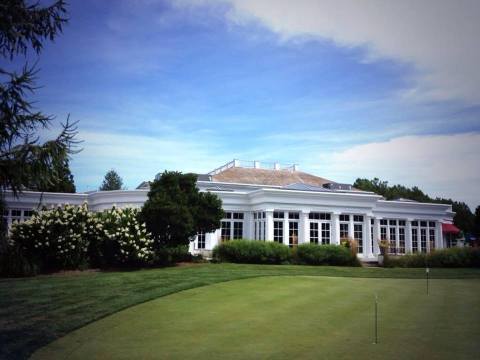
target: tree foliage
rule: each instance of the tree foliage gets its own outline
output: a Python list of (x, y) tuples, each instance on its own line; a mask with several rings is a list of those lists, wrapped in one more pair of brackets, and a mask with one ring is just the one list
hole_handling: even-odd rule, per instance
[(171, 172), (165, 171), (162, 176), (153, 182), (146, 201), (142, 210), (142, 215), (148, 230), (154, 236), (156, 249), (166, 246), (188, 245), (191, 237), (200, 232), (210, 232), (220, 227), (220, 221), (223, 215), (221, 200), (215, 195), (208, 192), (200, 192), (196, 186), (197, 175), (193, 174), (183, 174), (179, 172)]
[(123, 180), (115, 170), (111, 169), (111, 170), (107, 172), (105, 176), (101, 186), (100, 186), (99, 190), (104, 191), (118, 190), (122, 189), (123, 184)]
[(474, 223), (474, 227), (473, 232), (478, 240), (480, 237), (480, 206), (477, 206), (476, 210), (475, 208)]
[(71, 193), (76, 193), (76, 188), (74, 182), (74, 178), (70, 171), (68, 158), (64, 162), (57, 170), (57, 176), (49, 183), (44, 186), (45, 187), (34, 188), (31, 186), (28, 188), (30, 189), (43, 192), (48, 192)]
[[(10, 188), (16, 196), (23, 189), (29, 187), (37, 189), (47, 188), (60, 179), (65, 168), (65, 162), (70, 154), (75, 152), (76, 123), (66, 120), (59, 135), (53, 140), (41, 142), (38, 135), (41, 130), (48, 129), (54, 118), (34, 109), (31, 101), (27, 99), (36, 89), (35, 80), (37, 72), (34, 67), (24, 66), (18, 73), (0, 69), (0, 192)], [(62, 27), (67, 21), (64, 1), (57, 1), (49, 7), (43, 7), (36, 3), (29, 5), (23, 0), (5, 0), (0, 3), (0, 54), (7, 60), (12, 60), (17, 55), (26, 55), (29, 46), (39, 55), (44, 40), (53, 40), (62, 31)]]
[(382, 181), (377, 178), (371, 180), (362, 178), (358, 178), (353, 185), (356, 188), (361, 190), (374, 192), (385, 197), (388, 200), (403, 198), (420, 202), (427, 202), (448, 204), (452, 205), (452, 210), (456, 213), (454, 217), (454, 222), (456, 226), (466, 233), (470, 233), (473, 231), (474, 217), (467, 203), (455, 201), (451, 199), (438, 198), (432, 198), (426, 194), (416, 186), (409, 188), (402, 185), (396, 185), (390, 186), (387, 181)]

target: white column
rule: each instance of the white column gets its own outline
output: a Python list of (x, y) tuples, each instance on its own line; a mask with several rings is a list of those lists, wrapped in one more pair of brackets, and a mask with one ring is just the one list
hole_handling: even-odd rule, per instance
[(435, 235), (436, 233), (436, 238), (435, 245), (437, 249), (440, 249), (445, 247), (444, 245), (443, 236), (442, 225), (440, 221), (437, 221), (436, 224), (436, 230)]
[(380, 218), (374, 218), (374, 224), (373, 246), (373, 254), (375, 255), (379, 255), (380, 253), (379, 240), (380, 242)]
[(300, 213), (299, 234), (299, 239), (298, 244), (304, 243), (308, 243), (310, 242), (309, 235), (309, 211), (301, 211)]
[(354, 239), (354, 227), (353, 214), (350, 214), (349, 216), (349, 220), (348, 235), (349, 239)]
[(248, 214), (248, 229), (249, 227), (248, 234), (248, 239), (252, 239), (251, 240), (255, 239), (254, 226), (254, 222), (253, 211), (249, 211)]
[(332, 213), (331, 218), (332, 218), (332, 222), (331, 229), (332, 230), (331, 237), (331, 244), (338, 245), (340, 244), (340, 228), (339, 217), (339, 213)]
[(364, 220), (363, 243), (363, 253), (364, 259), (366, 259), (370, 257), (372, 257), (371, 240), (371, 226), (370, 222), (371, 218), (368, 214), (364, 216)]
[(283, 228), (283, 243), (288, 246), (289, 244), (289, 227), (288, 212), (284, 212)]
[(406, 221), (406, 225), (405, 244), (405, 250), (406, 254), (412, 253), (412, 221), (411, 219), (407, 219)]
[(265, 221), (266, 227), (266, 241), (273, 241), (274, 236), (273, 225), (273, 210), (266, 210), (266, 223)]

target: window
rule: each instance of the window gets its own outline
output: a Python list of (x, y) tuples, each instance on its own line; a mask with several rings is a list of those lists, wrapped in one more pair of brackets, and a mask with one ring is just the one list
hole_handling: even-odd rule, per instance
[(322, 223), (321, 224), (321, 231), (322, 241), (322, 245), (330, 244), (330, 223), (324, 222)]
[(294, 221), (290, 221), (289, 224), (289, 245), (290, 247), (297, 246), (298, 244), (298, 222)]
[(425, 221), (421, 221), (420, 224), (421, 227), (427, 227), (427, 222)]
[(233, 229), (233, 239), (239, 239), (243, 238), (243, 222), (240, 222), (236, 221), (232, 224), (234, 224)]
[(299, 213), (297, 212), (289, 212), (288, 214), (288, 218), (291, 219), (299, 219)]
[(234, 212), (233, 215), (233, 219), (242, 219), (243, 221), (244, 215), (244, 214), (240, 212)]
[(339, 220), (342, 221), (348, 222), (349, 220), (349, 215), (342, 214), (339, 216)]
[(283, 219), (284, 217), (284, 212), (276, 211), (274, 211), (273, 216), (273, 218), (278, 219)]
[(310, 225), (310, 243), (318, 244), (319, 242), (319, 223), (317, 222), (311, 222)]
[(33, 215), (33, 210), (25, 210), (24, 209), (23, 214), (25, 220), (29, 218)]
[(357, 242), (358, 246), (358, 253), (363, 253), (363, 225), (361, 224), (354, 224), (354, 238)]
[[(396, 254), (396, 227), (394, 226), (390, 227), (389, 228), (389, 253), (392, 254)], [(392, 219), (390, 222), (391, 223)]]
[(401, 254), (405, 254), (405, 228), (403, 227), (399, 227), (399, 245), (398, 252)]
[(231, 222), (229, 221), (222, 221), (221, 224), (221, 240), (223, 241), (230, 240), (231, 224)]
[(381, 226), (380, 229), (380, 239), (383, 240), (387, 240), (387, 227), (385, 226)]
[(434, 250), (435, 248), (435, 228), (430, 227), (429, 230), (430, 251)]
[(243, 228), (244, 212), (235, 212), (229, 211), (224, 213), (224, 217), (221, 223), (221, 240), (223, 241), (233, 239), (238, 239), (243, 238)]
[(353, 220), (355, 222), (363, 222), (363, 216), (361, 215), (354, 215)]
[(417, 253), (418, 251), (418, 229), (416, 228), (412, 228), (412, 251), (413, 253)]
[(340, 223), (340, 239), (343, 239), (348, 238), (349, 226), (349, 224), (347, 223)]
[(435, 222), (429, 222), (429, 227), (434, 228), (435, 228)]
[(380, 225), (386, 226), (387, 224), (388, 226), (388, 221), (384, 219), (380, 220)]
[(426, 252), (427, 250), (426, 245), (427, 247), (427, 229), (423, 228), (420, 229), (421, 248), (421, 252)]
[(283, 243), (283, 221), (274, 221), (274, 241), (281, 243)]
[(312, 212), (310, 213), (309, 214), (309, 219), (312, 220), (329, 220), (331, 219), (331, 215), (328, 213), (324, 213)]
[(396, 226), (397, 222), (396, 220), (389, 220), (389, 225), (392, 226)]
[(205, 233), (201, 232), (197, 234), (197, 249), (205, 249), (205, 242), (206, 244), (205, 237)]

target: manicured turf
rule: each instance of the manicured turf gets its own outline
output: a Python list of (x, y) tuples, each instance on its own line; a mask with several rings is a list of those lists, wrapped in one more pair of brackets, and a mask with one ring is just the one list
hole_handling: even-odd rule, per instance
[[(131, 306), (183, 290), (230, 280), (263, 276), (284, 275), (294, 275), (395, 278), (424, 278), (424, 269), (341, 268), (331, 267), (242, 265), (227, 264), (207, 264), (195, 266), (146, 270), (130, 272), (88, 272), (79, 274), (42, 276), (24, 279), (0, 279), (0, 359), (27, 358), (33, 351), (70, 332), (91, 322)], [(432, 269), (431, 278), (451, 278), (478, 279), (471, 282), (477, 282), (480, 277), (480, 269)], [(292, 323), (296, 319), (292, 313)]]
[[(133, 307), (86, 326), (58, 340), (34, 354), (33, 359), (110, 359), (158, 358), (177, 359), (419, 359), (475, 359), (480, 353), (480, 322), (479, 281), (465, 280), (433, 280), (427, 297), (424, 280), (338, 278), (326, 277), (280, 276), (233, 281), (184, 291)], [(379, 298), (379, 343), (374, 345), (373, 301), (375, 292)]]

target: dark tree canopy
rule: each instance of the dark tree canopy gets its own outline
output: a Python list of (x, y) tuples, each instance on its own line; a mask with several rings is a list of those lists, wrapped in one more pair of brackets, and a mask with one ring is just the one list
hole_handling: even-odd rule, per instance
[(477, 206), (476, 210), (475, 208), (474, 223), (474, 227), (473, 232), (477, 239), (477, 241), (480, 237), (480, 206)]
[(123, 180), (122, 179), (115, 170), (111, 169), (113, 170), (108, 171), (105, 176), (101, 186), (100, 186), (99, 190), (104, 191), (118, 190), (122, 189), (123, 184)]
[(166, 172), (152, 183), (148, 198), (142, 210), (142, 216), (147, 226), (147, 230), (152, 233), (155, 239), (157, 249), (163, 246), (187, 245), (191, 237), (200, 232), (210, 232), (220, 227), (220, 221), (223, 215), (222, 202), (216, 195), (206, 192), (200, 192), (196, 186), (197, 175), (193, 174), (184, 174), (177, 172)]
[(33, 190), (45, 192), (76, 193), (76, 188), (74, 182), (74, 178), (70, 171), (68, 158), (66, 159), (62, 165), (57, 171), (57, 177), (51, 182), (44, 187), (40, 188), (34, 189)]
[[(34, 109), (32, 103), (28, 98), (36, 89), (35, 81), (36, 69), (25, 65), (19, 72), (10, 72), (0, 68), (0, 189), (1, 193), (10, 188), (16, 196), (23, 188), (47, 188), (60, 180), (65, 162), (71, 154), (75, 152), (76, 125), (67, 118), (59, 135), (53, 140), (41, 142), (38, 135), (41, 130), (48, 129), (54, 118)], [(29, 4), (21, 0), (2, 0), (0, 4), (0, 54), (7, 60), (11, 60), (18, 55), (26, 55), (28, 49), (31, 48), (39, 55), (44, 40), (53, 40), (62, 30), (63, 24), (67, 21), (64, 1), (56, 1), (52, 5), (45, 7), (36, 2)]]
[(409, 188), (402, 185), (396, 185), (390, 186), (387, 181), (382, 181), (377, 178), (371, 180), (358, 178), (352, 186), (361, 190), (374, 192), (385, 197), (388, 200), (392, 200), (402, 198), (423, 202), (443, 203), (452, 205), (452, 209), (455, 213), (454, 222), (457, 227), (466, 233), (471, 233), (473, 229), (474, 216), (466, 203), (455, 201), (451, 199), (437, 198), (432, 198), (426, 194), (416, 186)]

